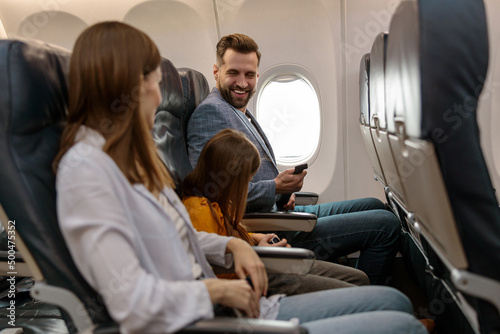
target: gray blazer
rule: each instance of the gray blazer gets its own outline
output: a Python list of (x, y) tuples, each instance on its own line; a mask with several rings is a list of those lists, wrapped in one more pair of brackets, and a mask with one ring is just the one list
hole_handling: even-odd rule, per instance
[(251, 119), (251, 123), (248, 119), (240, 110), (236, 109), (224, 100), (217, 88), (214, 88), (204, 101), (195, 110), (189, 120), (187, 128), (187, 142), (191, 166), (195, 167), (202, 149), (209, 139), (223, 129), (230, 128), (243, 132), (254, 144), (257, 148), (261, 157), (261, 165), (258, 171), (250, 182), (249, 187), (247, 207), (249, 211), (270, 211), (273, 207), (276, 200), (275, 196), (276, 192), (274, 179), (279, 173), (277, 168), (273, 151), (262, 129), (252, 114), (247, 109), (247, 114)]
[(227, 267), (232, 264), (232, 256), (225, 254), (226, 246), (230, 238), (208, 233), (195, 231), (191, 224), (187, 211), (173, 190), (166, 187), (163, 192), (170, 204), (180, 215), (185, 225), (190, 246), (188, 250), (183, 246), (174, 222), (152, 194), (141, 184), (131, 185), (114, 161), (102, 149), (105, 139), (91, 128), (81, 127), (77, 137), (77, 142), (64, 156), (59, 165), (56, 184), (57, 192), (57, 209), (60, 227), (72, 256), (80, 272), (88, 282), (103, 298), (110, 314), (120, 325), (120, 333), (168, 333), (175, 332), (198, 319), (213, 317), (213, 309), (209, 294), (203, 282), (194, 279), (188, 253), (192, 252), (202, 268), (205, 277), (215, 277), (207, 261)]

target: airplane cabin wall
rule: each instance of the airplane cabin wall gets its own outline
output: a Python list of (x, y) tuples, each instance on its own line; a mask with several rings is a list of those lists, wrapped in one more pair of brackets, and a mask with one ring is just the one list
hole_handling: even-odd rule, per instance
[(369, 1), (359, 0), (344, 0), (345, 12), (345, 34), (343, 55), (345, 59), (345, 76), (344, 80), (345, 92), (345, 107), (347, 120), (345, 126), (347, 133), (344, 138), (347, 172), (345, 178), (347, 186), (346, 197), (348, 199), (370, 196), (377, 197), (385, 201), (382, 185), (373, 179), (374, 173), (361, 134), (359, 126), (359, 69), (361, 57), (365, 54), (370, 52), (375, 37), (382, 32), (389, 31), (390, 20), (400, 2), (399, 0), (373, 0)]
[[(262, 55), (260, 70), (261, 82), (273, 71), (290, 71), (290, 64), (303, 69), (316, 89), (320, 104), (322, 126), (318, 151), (312, 157), (303, 190), (318, 192), (322, 202), (371, 196), (384, 199), (382, 188), (373, 178), (373, 173), (359, 129), (359, 102), (358, 73), (361, 56), (370, 51), (373, 40), (378, 33), (388, 30), (390, 19), (400, 0), (275, 0), (155, 0), (151, 1), (123, 0), (116, 2), (97, 0), (76, 1), (64, 0), (0, 0), (0, 19), (8, 38), (25, 37), (37, 38), (71, 49), (78, 35), (86, 27), (102, 20), (117, 20), (129, 23), (148, 33), (159, 47), (162, 55), (172, 61), (176, 67), (190, 67), (202, 72), (212, 88), (215, 84), (212, 73), (212, 67), (215, 60), (215, 45), (222, 35), (239, 32), (252, 36), (259, 44)], [(483, 148), (494, 184), (500, 188), (500, 150), (494, 144), (500, 142), (500, 62), (500, 24), (496, 23), (500, 9), (499, 0), (485, 0), (488, 12), (491, 46), (490, 71), (480, 100), (479, 119), (482, 131)], [(256, 111), (256, 97), (248, 105), (252, 112)], [(4, 34), (0, 25), (0, 39)], [(306, 132), (296, 136), (307, 136)]]

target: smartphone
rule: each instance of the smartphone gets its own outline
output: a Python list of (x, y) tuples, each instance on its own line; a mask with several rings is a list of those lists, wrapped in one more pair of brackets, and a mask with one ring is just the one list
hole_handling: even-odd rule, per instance
[(303, 164), (295, 166), (295, 168), (293, 174), (300, 174), (303, 170), (308, 168), (308, 164), (306, 163)]
[(267, 242), (270, 244), (274, 244), (277, 243), (281, 241), (279, 237), (275, 236)]
[(252, 287), (253, 290), (253, 283), (252, 283), (250, 275), (247, 275), (245, 279), (246, 279), (247, 283)]

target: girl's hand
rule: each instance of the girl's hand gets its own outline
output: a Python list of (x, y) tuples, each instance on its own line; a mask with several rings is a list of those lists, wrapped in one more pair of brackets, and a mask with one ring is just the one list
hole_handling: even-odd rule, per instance
[(258, 242), (258, 246), (277, 247), (291, 247), (291, 246), (287, 244), (287, 240), (284, 238), (278, 242), (273, 244), (268, 242), (277, 235), (273, 234), (267, 234), (263, 237), (261, 238), (259, 244)]

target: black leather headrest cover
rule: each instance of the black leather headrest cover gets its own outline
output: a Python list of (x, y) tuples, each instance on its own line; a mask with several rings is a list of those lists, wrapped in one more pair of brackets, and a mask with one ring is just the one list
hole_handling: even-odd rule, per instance
[(174, 115), (180, 119), (182, 116), (184, 109), (184, 99), (181, 80), (179, 74), (177, 70), (172, 63), (167, 59), (163, 58), (160, 65), (162, 73), (162, 80), (160, 84), (160, 88), (162, 95), (162, 100), (159, 107), (158, 106), (157, 111), (163, 110), (167, 110)]
[(169, 61), (165, 60), (162, 63), (164, 79), (167, 76), (165, 91), (162, 99), (168, 99), (169, 103), (162, 103), (158, 109), (153, 130), (153, 134), (160, 154), (176, 184), (176, 191), (181, 197), (182, 193), (182, 182), (192, 168), (188, 158), (186, 142), (185, 141), (187, 121), (194, 110), (198, 105), (208, 94), (208, 84), (205, 78), (200, 72), (186, 68), (176, 70)]
[(209, 88), (208, 83), (206, 79), (203, 74), (195, 70), (188, 68), (179, 68), (178, 71), (181, 78), (182, 85), (183, 89), (184, 97), (185, 108), (183, 117), (186, 121), (186, 125), (191, 115), (199, 104), (206, 98), (209, 93)]
[(370, 61), (370, 55), (369, 53), (362, 56), (360, 63), (359, 77), (359, 81), (360, 109), (360, 123), (364, 125), (369, 125), (370, 121), (370, 111), (369, 88), (369, 83)]
[(0, 201), (10, 219), (16, 221), (16, 229), (29, 249), (49, 284), (69, 289), (78, 295), (97, 322), (108, 322), (109, 318), (98, 297), (80, 275), (71, 258), (59, 229), (56, 212), (55, 175), (52, 170), (52, 162), (59, 148), (60, 135), (64, 126), (68, 98), (67, 81), (70, 55), (68, 51), (35, 41), (1, 40), (0, 46), (0, 135)]

